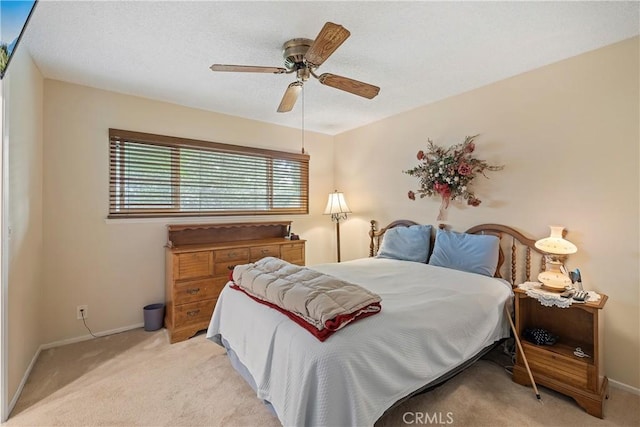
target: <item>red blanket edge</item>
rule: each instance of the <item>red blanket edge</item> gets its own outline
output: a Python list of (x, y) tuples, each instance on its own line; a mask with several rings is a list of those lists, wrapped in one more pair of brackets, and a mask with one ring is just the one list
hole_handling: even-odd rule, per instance
[[(302, 318), (291, 312), (284, 309), (273, 303), (255, 297), (233, 282), (231, 288), (241, 292), (257, 302), (272, 308), (283, 314), (309, 332), (319, 340), (323, 342), (334, 333), (343, 327), (358, 320), (371, 316), (381, 311), (381, 304), (378, 302), (370, 304), (367, 306), (354, 312), (338, 316), (325, 322), (325, 329), (319, 330), (313, 325), (307, 322)], [(377, 310), (370, 310), (373, 308), (377, 308)]]

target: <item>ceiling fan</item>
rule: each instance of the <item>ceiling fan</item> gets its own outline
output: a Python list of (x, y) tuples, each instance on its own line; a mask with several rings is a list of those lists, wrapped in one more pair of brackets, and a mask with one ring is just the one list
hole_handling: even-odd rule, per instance
[(380, 88), (367, 83), (329, 73), (324, 73), (318, 76), (315, 72), (318, 67), (324, 63), (331, 54), (350, 36), (350, 32), (340, 25), (328, 22), (323, 27), (315, 40), (303, 38), (295, 38), (288, 41), (283, 44), (284, 67), (251, 66), (214, 64), (209, 68), (213, 71), (232, 72), (248, 72), (284, 74), (296, 73), (296, 80), (287, 87), (277, 111), (282, 112), (288, 112), (292, 110), (302, 89), (303, 84), (312, 76), (318, 80), (321, 84), (335, 88), (370, 99), (374, 98), (379, 93)]

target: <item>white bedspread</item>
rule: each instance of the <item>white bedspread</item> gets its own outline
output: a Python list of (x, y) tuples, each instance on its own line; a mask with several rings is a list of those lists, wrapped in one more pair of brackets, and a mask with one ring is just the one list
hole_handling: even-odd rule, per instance
[(420, 263), (387, 259), (366, 258), (337, 264), (323, 264), (312, 268), (364, 287), (382, 296), (382, 311), (374, 316), (357, 321), (332, 336), (323, 343), (279, 312), (252, 300), (241, 292), (225, 287), (217, 302), (207, 334), (208, 338), (218, 342), (221, 334), (255, 379), (258, 397), (271, 403), (284, 426), (370, 426), (395, 402), (461, 364), (495, 341), (508, 336), (508, 323), (503, 314), (503, 306), (513, 295), (510, 286), (502, 280)]

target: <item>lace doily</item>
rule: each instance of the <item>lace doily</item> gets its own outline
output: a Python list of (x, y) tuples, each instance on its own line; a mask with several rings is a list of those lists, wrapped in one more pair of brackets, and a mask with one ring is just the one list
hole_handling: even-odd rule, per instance
[[(517, 286), (525, 291), (525, 293), (530, 297), (538, 300), (541, 305), (549, 307), (556, 306), (562, 308), (568, 308), (574, 303), (581, 303), (576, 301), (571, 298), (562, 298), (558, 292), (547, 291), (541, 288), (541, 283), (535, 282), (526, 282)], [(601, 296), (594, 291), (587, 291), (588, 295), (584, 302), (595, 302), (600, 300)]]

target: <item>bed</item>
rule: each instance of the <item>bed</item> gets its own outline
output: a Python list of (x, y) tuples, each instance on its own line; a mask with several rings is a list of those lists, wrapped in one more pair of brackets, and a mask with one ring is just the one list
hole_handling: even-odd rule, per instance
[[(514, 229), (502, 225), (486, 224), (458, 233), (428, 228), (427, 255), (413, 248), (407, 256), (417, 258), (409, 261), (397, 254), (398, 235), (419, 228), (424, 235), (426, 229), (413, 221), (400, 220), (378, 230), (375, 220), (370, 223), (370, 257), (339, 263), (316, 265), (312, 269), (361, 286), (379, 295), (383, 301), (380, 313), (352, 323), (322, 342), (278, 311), (255, 301), (227, 285), (220, 294), (207, 333), (207, 338), (225, 347), (231, 363), (284, 425), (372, 425), (389, 409), (412, 396), (449, 378), (468, 366), (498, 342), (509, 336), (509, 326), (504, 314), (505, 304), (511, 304), (513, 284), (530, 279), (533, 241)], [(492, 274), (463, 271), (455, 264), (461, 259), (446, 259), (469, 249), (456, 243), (443, 254), (445, 236), (465, 239), (469, 236), (485, 236), (498, 243), (490, 261)], [(511, 268), (504, 264), (505, 254), (510, 254)], [(472, 259), (474, 255), (468, 253), (461, 258)], [(422, 255), (434, 262), (428, 265)], [(442, 266), (452, 262), (453, 267)]]

